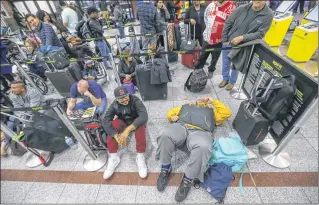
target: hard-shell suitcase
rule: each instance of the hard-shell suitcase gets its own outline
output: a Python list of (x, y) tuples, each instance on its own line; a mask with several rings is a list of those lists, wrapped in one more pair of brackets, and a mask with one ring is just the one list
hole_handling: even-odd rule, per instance
[[(237, 114), (232, 124), (234, 129), (235, 129), (245, 145), (255, 145), (263, 141), (267, 135), (269, 130), (270, 125), (270, 121), (264, 117), (262, 115), (258, 110), (261, 103), (253, 104), (249, 101), (243, 101), (241, 104)], [(266, 84), (266, 90), (261, 97), (266, 97), (268, 91), (272, 85), (274, 81), (272, 77), (274, 74), (270, 71), (265, 68), (263, 72), (255, 87), (255, 84), (252, 90), (256, 89), (257, 91), (261, 84)], [(251, 98), (253, 98), (253, 90), (251, 93)], [(264, 77), (268, 76), (268, 80)]]
[[(57, 70), (53, 64), (50, 65), (50, 66), (47, 64), (45, 64), (47, 67), (48, 68), (46, 72), (45, 73), (46, 76), (51, 82), (59, 94), (64, 97), (69, 97), (70, 90), (72, 86), (77, 80), (75, 77), (74, 68), (72, 68), (68, 67), (62, 70)], [(71, 69), (71, 73), (70, 71)]]
[[(185, 66), (189, 68), (194, 68), (198, 61), (198, 60), (200, 53), (201, 52), (194, 52), (196, 53), (188, 54), (181, 54), (181, 63)], [(182, 50), (186, 48), (193, 48), (193, 46), (195, 50), (200, 50), (201, 48), (200, 46), (196, 46), (195, 33), (195, 24), (194, 27), (194, 38), (195, 39), (191, 40), (190, 33), (190, 25), (188, 29), (189, 37), (187, 37), (185, 41), (182, 42), (181, 48)]]
[(167, 91), (168, 93), (167, 83), (159, 84), (151, 84), (151, 73), (150, 64), (141, 64), (136, 66), (136, 75), (137, 83), (140, 94), (143, 101), (152, 100), (156, 100), (167, 99)]
[[(197, 53), (189, 54), (181, 54), (181, 63), (185, 66), (189, 68), (194, 68), (198, 61), (199, 56), (200, 54), (200, 52), (195, 52)], [(195, 47), (195, 50), (200, 50), (201, 48), (202, 47), (199, 46)]]
[(264, 140), (264, 139), (268, 133), (269, 124), (269, 120), (260, 115), (257, 115), (253, 116), (252, 114), (252, 110), (247, 109), (246, 105), (250, 103), (247, 101), (243, 101), (241, 104), (237, 114), (233, 122), (233, 127), (241, 138), (244, 144), (248, 146), (251, 145), (255, 145), (259, 143)]

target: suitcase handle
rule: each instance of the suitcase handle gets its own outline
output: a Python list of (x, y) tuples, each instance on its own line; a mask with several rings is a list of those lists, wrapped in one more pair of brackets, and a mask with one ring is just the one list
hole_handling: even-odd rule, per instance
[(197, 39), (195, 37), (195, 25), (197, 24), (194, 24), (194, 32), (193, 39), (191, 39), (191, 33), (190, 35), (191, 29), (190, 31), (191, 26), (190, 28), (191, 23), (189, 21), (188, 28), (188, 39), (193, 40)]

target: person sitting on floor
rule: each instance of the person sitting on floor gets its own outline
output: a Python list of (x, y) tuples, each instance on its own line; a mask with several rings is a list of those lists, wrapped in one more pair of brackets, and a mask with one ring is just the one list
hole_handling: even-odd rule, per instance
[[(118, 68), (118, 73), (122, 84), (131, 82), (136, 86), (137, 84), (136, 79), (136, 75), (135, 68), (137, 64), (136, 59), (131, 56), (127, 56), (129, 57), (122, 57), (124, 58), (120, 60)], [(128, 50), (124, 50), (122, 53), (122, 55), (130, 55), (130, 53)]]
[[(144, 179), (147, 175), (147, 167), (145, 161), (144, 154), (146, 150), (146, 125), (148, 118), (148, 116), (146, 108), (142, 101), (137, 97), (128, 93), (124, 86), (118, 86), (114, 91), (114, 93), (116, 100), (113, 101), (105, 115), (103, 122), (104, 129), (109, 136), (107, 138), (107, 145), (110, 156), (108, 160), (108, 164), (103, 176), (104, 179), (108, 179), (112, 176), (114, 171), (120, 162), (120, 158), (117, 154), (118, 144), (126, 146), (127, 144), (127, 139), (131, 132), (135, 131), (136, 147), (137, 154), (136, 161), (138, 168), (139, 176)], [(114, 119), (115, 115), (118, 117)]]
[(157, 180), (157, 187), (158, 191), (163, 192), (168, 183), (168, 178), (172, 170), (171, 161), (175, 148), (181, 148), (186, 146), (190, 152), (189, 163), (175, 196), (175, 200), (179, 202), (183, 201), (187, 196), (189, 192), (194, 179), (199, 179), (202, 183), (204, 179), (204, 173), (212, 153), (213, 131), (215, 130), (215, 126), (222, 124), (225, 120), (231, 116), (231, 110), (218, 100), (214, 100), (210, 97), (206, 97), (197, 101), (196, 104), (187, 104), (173, 108), (167, 114), (167, 119), (172, 123), (166, 126), (157, 140), (158, 144), (156, 155), (156, 159), (160, 161), (162, 166), (160, 174)]
[(96, 80), (97, 78), (98, 69), (97, 66), (93, 60), (87, 60), (85, 63), (85, 64), (83, 72), (83, 79), (88, 80)]
[[(91, 107), (97, 106), (96, 111), (96, 112), (100, 114), (103, 114), (106, 109), (107, 105), (107, 98), (105, 92), (104, 92), (102, 87), (96, 82), (91, 80), (83, 80), (83, 79), (73, 84), (70, 90), (70, 100), (68, 103), (67, 111), (67, 115), (72, 116), (73, 112), (73, 111), (80, 110), (85, 110)], [(77, 98), (83, 98), (83, 101), (79, 103), (75, 103), (77, 102)]]

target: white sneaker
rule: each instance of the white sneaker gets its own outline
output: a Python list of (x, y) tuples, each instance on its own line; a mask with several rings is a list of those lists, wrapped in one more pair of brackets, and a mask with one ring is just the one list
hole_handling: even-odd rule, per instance
[(138, 168), (139, 175), (141, 178), (145, 178), (147, 175), (147, 167), (145, 161), (144, 154), (142, 153), (137, 153), (136, 161)]
[(106, 179), (110, 178), (113, 174), (116, 168), (120, 162), (120, 157), (116, 154), (118, 153), (111, 153), (109, 159), (106, 170), (104, 171), (103, 178)]

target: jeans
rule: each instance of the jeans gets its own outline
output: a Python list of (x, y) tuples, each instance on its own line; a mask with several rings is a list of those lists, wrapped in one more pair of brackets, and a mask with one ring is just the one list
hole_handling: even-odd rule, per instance
[[(91, 107), (94, 107), (94, 104), (91, 102), (83, 101), (81, 102), (76, 104), (76, 105), (73, 109), (73, 111), (79, 110), (80, 109), (85, 110)], [(102, 104), (96, 108), (96, 112), (100, 114), (101, 114), (106, 110), (107, 104), (107, 98), (102, 98)]]
[(120, 27), (124, 25), (123, 24), (118, 22), (117, 21), (116, 25), (118, 29), (120, 37), (123, 37), (125, 35), (124, 32), (124, 28)]
[(103, 60), (103, 62), (106, 68), (108, 68), (109, 67), (107, 62), (109, 58), (109, 55), (110, 51), (105, 41), (103, 40), (99, 41), (96, 41), (96, 46), (99, 48), (100, 52), (100, 56), (105, 57)]
[[(136, 149), (137, 153), (144, 153), (146, 150), (146, 124), (143, 125), (135, 130), (136, 145)], [(123, 132), (128, 125), (123, 121), (117, 118), (112, 121), (112, 125), (116, 131), (117, 130), (119, 134), (120, 133)], [(108, 136), (107, 139), (107, 145), (109, 153), (116, 153), (118, 148), (118, 144), (115, 139), (114, 139), (110, 136)]]
[[(222, 71), (223, 81), (227, 81), (229, 83), (234, 85), (236, 83), (238, 76), (239, 71), (237, 70), (231, 70), (230, 72), (230, 68), (231, 64), (230, 59), (226, 56), (229, 54), (231, 50), (230, 49), (228, 50), (223, 50), (222, 53)], [(232, 46), (229, 44), (223, 44), (223, 48)]]

